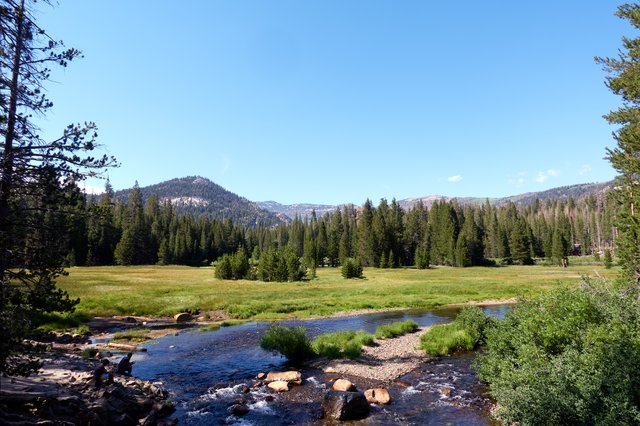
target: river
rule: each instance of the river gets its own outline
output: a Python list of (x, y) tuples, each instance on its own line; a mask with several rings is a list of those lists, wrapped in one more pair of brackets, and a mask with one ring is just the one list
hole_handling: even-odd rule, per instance
[[(303, 370), (304, 382), (302, 386), (294, 386), (289, 393), (275, 395), (265, 388), (247, 390), (255, 381), (256, 373), (286, 368), (286, 359), (262, 350), (259, 346), (261, 336), (270, 324), (265, 322), (252, 322), (207, 332), (190, 329), (149, 342), (144, 345), (148, 351), (134, 354), (134, 374), (143, 379), (161, 383), (176, 404), (177, 411), (174, 415), (181, 424), (196, 425), (225, 424), (252, 425), (305, 424), (313, 425), (330, 424), (322, 419), (321, 402), (328, 380), (336, 377), (316, 369)], [(381, 407), (373, 406), (371, 415), (365, 420), (353, 423), (365, 425), (444, 425), (488, 425), (493, 424), (487, 413), (489, 402), (483, 395), (485, 390), (471, 369), (474, 354), (462, 354), (425, 362), (419, 368), (391, 383), (367, 382), (356, 377), (348, 377), (362, 390), (369, 386), (381, 385), (389, 389), (393, 403)], [(458, 314), (459, 309), (439, 309), (428, 311), (399, 311), (360, 315), (352, 317), (293, 321), (283, 321), (284, 325), (304, 325), (310, 337), (325, 333), (348, 329), (374, 332), (379, 325), (413, 319), (420, 327), (449, 322)], [(227, 408), (235, 402), (245, 402), (251, 410), (245, 416), (237, 417), (228, 413)], [(488, 315), (502, 317), (511, 307), (502, 305), (483, 308)]]

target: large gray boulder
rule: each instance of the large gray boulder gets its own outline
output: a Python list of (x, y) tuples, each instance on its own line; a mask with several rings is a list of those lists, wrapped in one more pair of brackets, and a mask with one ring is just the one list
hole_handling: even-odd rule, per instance
[(357, 420), (366, 418), (369, 414), (370, 408), (369, 404), (363, 392), (346, 392), (330, 390), (325, 394), (322, 405), (325, 418), (337, 420)]

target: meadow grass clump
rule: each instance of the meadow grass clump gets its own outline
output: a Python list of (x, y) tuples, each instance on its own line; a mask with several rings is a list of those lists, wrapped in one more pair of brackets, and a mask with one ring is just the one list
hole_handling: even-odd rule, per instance
[(98, 353), (99, 352), (97, 348), (85, 348), (81, 353), (81, 357), (85, 358), (89, 358), (91, 359), (95, 358)]
[(434, 326), (421, 337), (421, 341), (420, 348), (426, 351), (429, 355), (436, 356), (443, 356), (453, 352), (464, 350), (472, 350), (477, 346), (485, 342), (487, 331), (496, 324), (496, 320), (485, 315), (479, 307), (469, 307), (463, 309), (461, 312), (451, 324), (439, 325)]
[(199, 329), (200, 332), (204, 332), (213, 331), (220, 329), (221, 325), (222, 324), (210, 324)]
[(278, 352), (292, 362), (297, 363), (310, 358), (314, 355), (310, 342), (306, 335), (306, 328), (301, 326), (293, 327), (288, 327), (277, 324), (272, 324), (265, 332), (261, 339), (260, 346), (262, 349), (273, 352)]
[(404, 335), (404, 334), (416, 332), (418, 329), (418, 325), (414, 321), (408, 320), (407, 321), (397, 322), (389, 324), (378, 326), (375, 333), (375, 338), (392, 338)]
[(421, 341), (420, 348), (426, 351), (429, 355), (436, 356), (444, 356), (452, 352), (463, 350), (470, 350), (474, 348), (474, 343), (472, 338), (466, 330), (460, 328), (453, 324), (442, 324), (433, 326), (428, 332), (421, 336)]
[(78, 334), (85, 334), (84, 331), (88, 331), (88, 327), (81, 325), (84, 322), (88, 321), (91, 317), (90, 315), (83, 313), (76, 312), (63, 314), (55, 312), (53, 313), (43, 313), (39, 314), (35, 321), (38, 325), (37, 329), (44, 332), (51, 331), (66, 331), (75, 328), (82, 331), (77, 331)]
[(372, 334), (360, 331), (347, 330), (324, 334), (317, 337), (312, 343), (312, 348), (317, 355), (329, 358), (347, 358), (354, 359), (361, 355), (363, 345), (370, 345), (375, 340)]
[(120, 332), (115, 332), (113, 340), (116, 341), (143, 342), (151, 339), (150, 335), (149, 337), (150, 330), (146, 328), (135, 328)]
[(223, 327), (227, 327), (234, 326), (244, 324), (248, 322), (248, 320), (226, 320), (219, 324)]

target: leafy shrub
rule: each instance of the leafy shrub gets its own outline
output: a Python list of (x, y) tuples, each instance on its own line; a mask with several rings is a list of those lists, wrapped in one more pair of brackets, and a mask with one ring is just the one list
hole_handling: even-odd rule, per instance
[(361, 331), (350, 331), (341, 331), (333, 333), (329, 333), (318, 336), (312, 343), (312, 348), (317, 355), (329, 358), (348, 358), (352, 359), (360, 357), (363, 345), (370, 345), (374, 341), (374, 336), (368, 333)]
[(494, 318), (487, 317), (479, 307), (465, 307), (451, 324), (439, 325), (434, 326), (421, 337), (421, 343), (420, 348), (425, 350), (429, 354), (433, 356), (443, 356), (449, 353), (464, 350), (472, 350), (480, 344), (484, 343), (487, 331), (493, 327), (496, 321)]
[(517, 306), (487, 334), (486, 352), (478, 359), (478, 376), (490, 384), (491, 393), (501, 407), (497, 413), (505, 424), (601, 424), (605, 425), (636, 424), (640, 422), (640, 292), (637, 286), (618, 287), (607, 283), (592, 283), (585, 280), (580, 288), (559, 289)]
[(265, 332), (261, 339), (260, 345), (262, 349), (273, 352), (278, 352), (289, 360), (294, 363), (303, 361), (312, 357), (313, 353), (310, 342), (306, 336), (306, 328), (301, 326), (293, 327), (289, 327), (273, 324)]
[(392, 338), (403, 335), (407, 333), (412, 333), (418, 331), (418, 325), (414, 321), (408, 320), (407, 321), (397, 322), (390, 324), (378, 326), (375, 333), (375, 338)]
[(426, 351), (429, 355), (436, 356), (444, 356), (452, 352), (463, 350), (472, 350), (475, 345), (473, 339), (468, 332), (453, 324), (447, 324), (435, 325), (430, 328), (428, 332), (421, 336), (421, 341), (420, 348)]
[(363, 268), (362, 263), (358, 260), (351, 258), (347, 258), (343, 263), (341, 270), (342, 276), (346, 279), (363, 278)]
[(85, 348), (81, 353), (81, 357), (86, 358), (95, 358), (98, 353), (99, 352), (97, 348)]

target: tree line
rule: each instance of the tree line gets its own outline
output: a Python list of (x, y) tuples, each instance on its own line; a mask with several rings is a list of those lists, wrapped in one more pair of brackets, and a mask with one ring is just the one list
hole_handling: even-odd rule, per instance
[(357, 259), (364, 266), (384, 268), (411, 266), (426, 268), (433, 264), (463, 267), (501, 263), (532, 264), (534, 258), (545, 258), (562, 265), (570, 254), (591, 255), (612, 248), (616, 230), (613, 224), (616, 214), (616, 204), (610, 201), (607, 192), (591, 194), (583, 199), (552, 200), (519, 207), (512, 203), (502, 206), (493, 206), (488, 201), (481, 205), (460, 205), (455, 200), (435, 202), (430, 208), (419, 202), (406, 211), (394, 200), (381, 199), (376, 207), (369, 199), (360, 207), (346, 205), (318, 218), (313, 211), (310, 216), (296, 217), (290, 224), (273, 227), (236, 225), (230, 220), (212, 219), (205, 215), (198, 217), (177, 214), (170, 202), (153, 195), (144, 200), (136, 183), (126, 202), (116, 200), (109, 182), (101, 196), (90, 196), (80, 201), (84, 215), (75, 215), (69, 231), (67, 260), (69, 265), (116, 265), (162, 264), (205, 265), (239, 251), (256, 263), (267, 253), (287, 249), (288, 258), (297, 257), (309, 269), (340, 266), (349, 258)]

